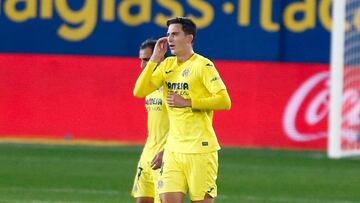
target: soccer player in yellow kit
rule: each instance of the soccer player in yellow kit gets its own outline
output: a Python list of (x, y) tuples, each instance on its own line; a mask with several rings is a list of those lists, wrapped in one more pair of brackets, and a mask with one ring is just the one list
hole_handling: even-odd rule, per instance
[[(192, 45), (196, 35), (196, 25), (190, 18), (178, 17), (167, 21), (168, 30), (167, 37), (158, 39), (154, 52), (145, 68), (137, 80), (134, 90), (134, 95), (140, 98), (144, 97), (159, 87), (163, 86), (167, 104), (170, 123), (170, 129), (165, 148), (158, 187), (162, 203), (180, 203), (184, 201), (184, 195), (188, 192), (192, 202), (207, 203), (213, 202), (217, 194), (218, 153), (217, 152), (220, 148), (212, 124), (213, 110), (230, 110), (231, 102), (225, 86), (213, 63), (208, 59), (198, 54), (194, 53)], [(174, 57), (168, 57), (161, 63), (161, 57), (166, 51), (169, 46)]]
[[(147, 124), (148, 130), (148, 134), (146, 142), (138, 164), (138, 170), (135, 178), (132, 192), (132, 196), (136, 198), (136, 203), (160, 203), (160, 199), (156, 187), (160, 174), (159, 170), (162, 158), (162, 154), (169, 129), (169, 121), (167, 111), (163, 97), (163, 89), (162, 87), (149, 94), (146, 98), (146, 109), (148, 113)], [(141, 61), (141, 68), (145, 68), (145, 67), (153, 52), (156, 40), (146, 40), (140, 45), (139, 57)]]

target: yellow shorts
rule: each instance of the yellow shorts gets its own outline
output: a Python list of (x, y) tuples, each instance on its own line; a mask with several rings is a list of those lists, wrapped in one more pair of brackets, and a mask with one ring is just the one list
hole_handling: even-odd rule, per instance
[(157, 186), (159, 194), (170, 192), (181, 192), (185, 194), (188, 192), (191, 200), (194, 201), (204, 200), (205, 195), (208, 194), (214, 198), (217, 196), (217, 187), (216, 182), (218, 171), (218, 151), (207, 153), (191, 154), (171, 152), (165, 150), (163, 157), (163, 164), (160, 170), (160, 178)]
[(136, 198), (141, 197), (153, 197), (154, 199), (154, 203), (160, 203), (160, 199), (156, 187), (160, 174), (160, 172), (159, 174), (160, 169), (156, 170), (153, 170), (150, 163), (145, 163), (139, 162), (138, 165), (137, 171), (134, 182), (133, 189), (131, 195)]

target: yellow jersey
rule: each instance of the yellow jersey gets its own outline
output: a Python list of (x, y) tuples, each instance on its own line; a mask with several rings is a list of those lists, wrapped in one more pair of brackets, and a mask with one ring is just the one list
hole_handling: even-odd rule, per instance
[(213, 63), (209, 59), (197, 54), (193, 54), (188, 60), (182, 63), (178, 62), (176, 57), (168, 57), (159, 65), (149, 60), (148, 66), (154, 71), (151, 78), (151, 83), (157, 87), (164, 86), (164, 98), (167, 98), (168, 92), (174, 92), (182, 96), (183, 98), (192, 100), (192, 107), (180, 108), (176, 108), (167, 106), (170, 123), (170, 131), (165, 145), (165, 149), (170, 151), (182, 153), (206, 153), (215, 151), (220, 149), (212, 124), (213, 118), (213, 108), (205, 109), (195, 108), (197, 99), (208, 98), (222, 90), (227, 90), (223, 82)]
[(160, 88), (147, 96), (145, 100), (145, 105), (147, 113), (147, 130), (148, 134), (146, 142), (141, 156), (140, 161), (151, 162), (155, 155), (159, 152), (164, 149), (164, 147), (169, 130), (169, 121), (167, 111), (165, 104), (163, 100), (163, 88)]

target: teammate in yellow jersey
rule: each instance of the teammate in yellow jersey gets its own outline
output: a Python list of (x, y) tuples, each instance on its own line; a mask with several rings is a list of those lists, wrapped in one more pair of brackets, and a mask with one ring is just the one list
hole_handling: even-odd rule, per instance
[[(132, 192), (132, 196), (136, 198), (136, 203), (160, 203), (160, 199), (156, 187), (158, 179), (160, 175), (159, 169), (161, 165), (163, 148), (168, 134), (169, 126), (169, 121), (165, 103), (163, 100), (163, 89), (162, 87), (149, 94), (146, 98), (146, 107), (148, 114), (147, 122), (148, 132), (146, 143), (138, 163), (138, 170), (135, 178)], [(140, 45), (139, 57), (141, 61), (141, 68), (144, 68), (149, 60), (153, 52), (156, 40), (146, 40)], [(159, 59), (163, 61), (163, 58)]]
[[(228, 110), (231, 106), (231, 102), (225, 86), (213, 63), (208, 59), (194, 52), (192, 47), (196, 34), (196, 25), (190, 18), (178, 17), (167, 21), (168, 30), (167, 37), (158, 39), (153, 53), (147, 65), (138, 78), (134, 90), (134, 95), (140, 98), (144, 97), (163, 85), (167, 104), (170, 123), (170, 129), (165, 148), (158, 187), (162, 203), (180, 203), (184, 201), (184, 196), (188, 192), (192, 202), (203, 203), (212, 203), (217, 195), (217, 187), (216, 182), (218, 170), (218, 152), (220, 148), (212, 124), (213, 110)], [(175, 57), (169, 57), (162, 62), (161, 58), (169, 47)]]

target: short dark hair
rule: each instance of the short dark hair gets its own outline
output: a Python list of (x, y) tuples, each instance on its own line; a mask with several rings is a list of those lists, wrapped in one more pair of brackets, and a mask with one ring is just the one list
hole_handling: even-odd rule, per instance
[(195, 39), (197, 30), (196, 25), (190, 18), (186, 17), (174, 17), (176, 18), (172, 18), (168, 20), (167, 21), (167, 25), (169, 28), (169, 25), (174, 24), (181, 24), (182, 26), (182, 30), (183, 30), (185, 34), (189, 34), (193, 35), (193, 42)]
[(145, 40), (145, 41), (141, 43), (140, 48), (140, 49), (144, 49), (149, 48), (152, 50), (154, 50), (156, 42), (158, 41), (153, 39), (152, 39), (149, 39)]

